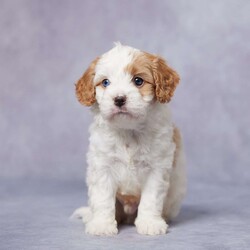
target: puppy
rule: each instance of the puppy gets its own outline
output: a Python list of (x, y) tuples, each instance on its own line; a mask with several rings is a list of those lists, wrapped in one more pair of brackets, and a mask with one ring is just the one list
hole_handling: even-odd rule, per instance
[(180, 209), (180, 205), (186, 191), (186, 180), (184, 168), (184, 159), (181, 138), (179, 131), (172, 121), (167, 103), (171, 100), (179, 80), (178, 74), (160, 57), (117, 43), (115, 47), (93, 61), (76, 85), (76, 94), (80, 103), (87, 106), (92, 106), (94, 120), (90, 128), (89, 148), (87, 156), (87, 179), (89, 206), (81, 208), (75, 211), (75, 215), (81, 217), (86, 224), (86, 233), (97, 235), (113, 235), (118, 233), (117, 223), (134, 223), (139, 234), (154, 235), (165, 234), (168, 228), (167, 221), (175, 217)]

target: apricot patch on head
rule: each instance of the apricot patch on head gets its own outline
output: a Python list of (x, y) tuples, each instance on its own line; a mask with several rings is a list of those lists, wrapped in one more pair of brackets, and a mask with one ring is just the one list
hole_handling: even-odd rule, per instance
[(153, 75), (151, 62), (144, 53), (140, 54), (135, 56), (134, 57), (131, 63), (126, 66), (125, 71), (131, 75), (133, 77), (139, 77), (143, 79), (143, 85), (137, 88), (142, 96), (153, 96), (155, 95), (155, 91), (154, 80)]

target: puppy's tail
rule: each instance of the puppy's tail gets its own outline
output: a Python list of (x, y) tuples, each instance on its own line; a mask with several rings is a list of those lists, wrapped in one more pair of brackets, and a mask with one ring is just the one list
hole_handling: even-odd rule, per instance
[(89, 207), (81, 207), (77, 209), (76, 209), (70, 217), (70, 219), (76, 219), (74, 218), (81, 219), (82, 219), (83, 222), (86, 223), (91, 220), (92, 216), (92, 215), (91, 211)]

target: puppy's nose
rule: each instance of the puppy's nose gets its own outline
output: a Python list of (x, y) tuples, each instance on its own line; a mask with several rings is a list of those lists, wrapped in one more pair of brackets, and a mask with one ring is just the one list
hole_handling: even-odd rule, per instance
[(126, 96), (118, 96), (114, 98), (114, 104), (119, 107), (122, 107), (126, 102)]

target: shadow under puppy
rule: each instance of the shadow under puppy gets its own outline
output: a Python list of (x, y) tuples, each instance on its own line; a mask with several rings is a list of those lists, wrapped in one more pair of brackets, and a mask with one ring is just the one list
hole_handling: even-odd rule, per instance
[(80, 103), (91, 107), (94, 115), (94, 120), (90, 128), (89, 148), (87, 156), (88, 167), (87, 172), (87, 179), (89, 206), (80, 208), (75, 211), (74, 215), (82, 218), (86, 226), (86, 233), (97, 235), (112, 235), (118, 233), (117, 223), (134, 223), (139, 234), (154, 235), (165, 234), (168, 226), (167, 221), (173, 218), (179, 213), (180, 205), (186, 191), (186, 178), (184, 168), (184, 159), (181, 138), (179, 131), (172, 121), (169, 109), (167, 104), (171, 99), (179, 80), (178, 74), (166, 64), (165, 60), (160, 57), (117, 43), (115, 47), (106, 53), (94, 60), (86, 71), (76, 84), (76, 94)]

